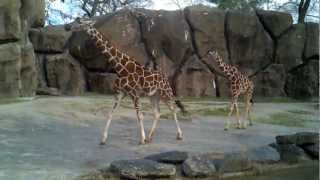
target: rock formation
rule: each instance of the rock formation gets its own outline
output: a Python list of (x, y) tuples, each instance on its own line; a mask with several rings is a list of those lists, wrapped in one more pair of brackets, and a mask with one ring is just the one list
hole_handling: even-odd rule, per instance
[[(258, 10), (254, 12), (225, 11), (200, 5), (186, 8), (182, 11), (158, 11), (139, 9), (132, 11), (125, 9), (109, 15), (98, 17), (96, 27), (118, 47), (141, 63), (150, 68), (160, 69), (168, 76), (177, 95), (182, 96), (228, 96), (229, 92), (227, 81), (216, 72), (216, 68), (210, 59), (203, 59), (208, 50), (217, 50), (221, 54), (225, 61), (239, 67), (241, 71), (250, 76), (256, 84), (255, 96), (271, 97), (276, 96), (287, 96), (297, 98), (308, 98), (318, 96), (318, 88), (319, 76), (317, 64), (319, 60), (319, 25), (315, 23), (293, 24), (292, 18), (289, 14), (271, 11)], [(101, 93), (112, 93), (112, 82), (116, 78), (107, 62), (103, 60), (86, 34), (82, 32), (73, 33), (64, 31), (63, 26), (52, 26), (42, 27), (44, 23), (44, 0), (34, 0), (21, 3), (17, 0), (11, 1), (6, 0), (0, 2), (0, 8), (4, 9), (0, 14), (0, 54), (2, 58), (0, 62), (0, 96), (31, 96), (35, 94), (36, 89), (40, 90), (56, 88), (61, 94), (74, 95), (79, 95), (86, 91), (95, 91)], [(216, 89), (211, 85), (214, 79), (216, 83)]]

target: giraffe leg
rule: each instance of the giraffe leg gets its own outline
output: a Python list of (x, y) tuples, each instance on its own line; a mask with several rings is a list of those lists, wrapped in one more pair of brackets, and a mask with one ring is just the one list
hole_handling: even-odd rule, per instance
[(252, 92), (251, 91), (247, 94), (246, 105), (246, 120), (249, 120), (249, 124), (250, 126), (254, 125), (252, 123), (251, 112), (252, 104), (251, 100), (252, 96)]
[(227, 131), (229, 129), (230, 125), (230, 120), (234, 109), (235, 103), (233, 97), (230, 105), (230, 110), (228, 115), (228, 119), (227, 117), (224, 127), (224, 130)]
[(158, 122), (160, 118), (160, 113), (159, 102), (159, 98), (156, 96), (152, 96), (150, 99), (154, 115), (154, 118), (152, 126), (148, 134), (147, 142), (150, 143), (152, 142), (152, 139)]
[(112, 120), (112, 116), (113, 114), (118, 108), (121, 102), (121, 101), (124, 97), (124, 93), (120, 91), (119, 94), (118, 93), (115, 97), (115, 100), (113, 106), (111, 110), (108, 114), (108, 117), (106, 125), (103, 132), (102, 139), (100, 143), (100, 145), (104, 145), (106, 142), (108, 135), (108, 130)]
[(172, 101), (168, 101), (167, 104), (169, 108), (169, 109), (172, 113), (174, 118), (174, 120), (176, 124), (177, 130), (177, 134), (176, 139), (178, 140), (182, 140), (183, 138), (183, 134), (180, 127), (177, 117), (177, 113), (176, 108), (173, 102)]
[(243, 128), (242, 125), (239, 113), (239, 110), (237, 100), (235, 103), (236, 116), (237, 122), (237, 127), (238, 129), (242, 129)]
[(140, 140), (139, 144), (142, 145), (146, 143), (145, 133), (144, 128), (143, 119), (143, 115), (141, 111), (140, 112), (140, 108), (139, 97), (133, 96), (132, 95), (134, 106), (135, 107), (138, 121), (138, 125), (140, 130)]

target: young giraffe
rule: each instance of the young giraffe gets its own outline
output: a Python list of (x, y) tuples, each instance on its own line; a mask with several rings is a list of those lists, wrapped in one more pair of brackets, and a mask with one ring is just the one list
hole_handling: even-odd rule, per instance
[[(208, 55), (209, 54), (211, 55), (218, 65), (218, 66), (224, 75), (226, 76), (230, 83), (231, 98), (230, 111), (228, 115), (227, 122), (226, 120), (224, 129), (228, 131), (230, 124), (230, 119), (234, 109), (235, 107), (236, 112), (236, 116), (238, 123), (237, 128), (246, 128), (246, 121), (249, 117), (249, 125), (252, 125), (252, 120), (250, 114), (252, 103), (252, 96), (254, 87), (253, 83), (248, 77), (244, 75), (234, 66), (225, 63), (222, 59), (218, 52), (214, 51), (209, 51)], [(246, 106), (245, 119), (243, 123), (241, 123), (239, 115), (238, 104), (238, 98), (241, 94), (245, 94), (246, 98)]]
[[(114, 111), (118, 108), (122, 99), (127, 95), (131, 97), (135, 107), (138, 121), (138, 125), (140, 129), (140, 144), (144, 144), (152, 141), (153, 135), (160, 117), (159, 101), (166, 103), (173, 115), (176, 124), (177, 132), (177, 139), (182, 141), (182, 132), (177, 118), (175, 102), (182, 111), (184, 110), (179, 101), (175, 99), (173, 92), (167, 79), (158, 71), (153, 71), (146, 68), (124, 53), (115, 48), (108, 39), (99, 32), (94, 26), (95, 22), (78, 18), (72, 23), (65, 26), (66, 30), (79, 31), (85, 31), (95, 43), (97, 48), (98, 48), (115, 71), (119, 78), (115, 80), (115, 90), (117, 93), (114, 104), (111, 111), (109, 113), (105, 128), (102, 136), (101, 145), (105, 144), (108, 136), (108, 132)], [(147, 138), (145, 136), (143, 120), (143, 115), (140, 110), (140, 105), (139, 100), (140, 96), (148, 96), (150, 99), (154, 115), (154, 119)]]

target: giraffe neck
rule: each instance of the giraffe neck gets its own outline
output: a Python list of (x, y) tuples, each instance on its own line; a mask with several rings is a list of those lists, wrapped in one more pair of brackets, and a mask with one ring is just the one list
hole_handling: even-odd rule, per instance
[(229, 80), (233, 78), (236, 74), (237, 72), (238, 74), (238, 69), (235, 67), (226, 63), (223, 61), (221, 56), (219, 55), (217, 55), (214, 59), (216, 62), (219, 68), (222, 72)]
[(125, 75), (123, 70), (125, 69), (126, 64), (130, 61), (132, 61), (129, 56), (115, 48), (115, 46), (103, 35), (95, 28), (94, 27), (90, 27), (85, 31), (88, 33), (92, 40), (94, 40), (96, 46), (99, 50), (106, 58), (109, 63), (119, 76), (123, 76)]

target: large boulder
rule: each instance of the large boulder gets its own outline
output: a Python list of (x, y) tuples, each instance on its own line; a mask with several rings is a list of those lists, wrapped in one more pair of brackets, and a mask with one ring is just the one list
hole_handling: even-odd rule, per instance
[(153, 178), (168, 178), (175, 175), (176, 174), (176, 170), (174, 165), (170, 165), (162, 163), (159, 163), (151, 160), (143, 159), (137, 159), (135, 160), (127, 160), (113, 161), (110, 166), (111, 171), (112, 171), (117, 174), (121, 177), (124, 178), (132, 179)]
[(21, 67), (20, 71), (21, 81), (21, 86), (20, 95), (23, 96), (34, 96), (37, 88), (37, 71), (34, 50), (32, 44), (29, 42), (23, 46), (21, 50)]
[(273, 38), (278, 38), (281, 34), (291, 27), (291, 26), (293, 22), (292, 16), (290, 14), (282, 12), (274, 11), (257, 10), (256, 12), (260, 20), (264, 26), (264, 27), (270, 34)]
[(84, 73), (80, 64), (67, 53), (62, 54), (52, 55), (47, 55), (45, 58), (46, 63), (45, 68), (46, 66), (46, 71), (47, 83), (48, 87), (54, 87), (59, 89), (62, 94), (71, 95), (78, 95), (82, 94), (85, 90), (85, 84)]
[(297, 98), (305, 98), (318, 97), (319, 93), (319, 61), (317, 60), (310, 60), (308, 63), (302, 66), (295, 69), (289, 73), (287, 75), (285, 87), (286, 94), (290, 97)]
[[(107, 38), (109, 39), (114, 46), (124, 53), (129, 55), (142, 64), (148, 63), (148, 56), (146, 52), (143, 44), (141, 41), (140, 26), (138, 21), (131, 11), (127, 10), (122, 10), (113, 14), (104, 16), (97, 18), (96, 28)], [(79, 60), (87, 69), (91, 69), (96, 70), (107, 72), (111, 71), (107, 60), (97, 49), (94, 43), (85, 32), (75, 32), (70, 39), (70, 47), (69, 45), (70, 53)]]
[(260, 72), (253, 78), (254, 80), (254, 86), (255, 84), (254, 91), (255, 95), (259, 96), (268, 97), (276, 97), (285, 96), (285, 92), (284, 90), (286, 74), (284, 66), (281, 64), (271, 64), (264, 70)]
[(188, 177), (207, 177), (214, 176), (218, 174), (215, 164), (215, 163), (216, 158), (222, 158), (218, 155), (208, 154), (204, 154), (200, 155), (195, 155), (188, 158), (182, 165), (182, 169), (184, 174)]
[(36, 29), (30, 29), (29, 34), (30, 39), (34, 46), (35, 51), (38, 53), (50, 53), (48, 54), (57, 53), (62, 53), (66, 44), (68, 40), (71, 35), (71, 32), (68, 32), (64, 30), (64, 26), (60, 25), (56, 26), (48, 26), (44, 28)]
[(275, 147), (280, 154), (281, 160), (285, 162), (292, 163), (298, 163), (308, 161), (310, 160), (309, 156), (307, 155), (303, 149), (293, 144), (279, 144), (275, 145)]
[(250, 149), (247, 152), (248, 159), (253, 162), (262, 163), (262, 164), (275, 163), (279, 161), (280, 161), (280, 155), (276, 149), (271, 147), (272, 146), (264, 146), (256, 148)]
[(21, 33), (22, 35), (21, 28), (20, 10), (21, 6), (21, 0), (1, 0), (0, 3), (0, 40), (2, 41), (9, 40), (9, 41), (21, 39)]
[(276, 52), (276, 62), (279, 63), (283, 64), (287, 72), (298, 66), (302, 64), (303, 64), (303, 56), (302, 58), (304, 48), (305, 40), (306, 39), (305, 34), (305, 25), (303, 24), (296, 24), (292, 26), (288, 32), (284, 34), (279, 38), (277, 47)]
[(24, 19), (25, 18), (28, 22), (28, 26), (36, 28), (37, 27), (43, 27), (45, 23), (45, 0), (22, 0), (23, 5), (21, 11)]
[(231, 11), (226, 14), (226, 35), (227, 37), (231, 63), (239, 67), (240, 71), (246, 74), (250, 75), (262, 69), (272, 62), (273, 46), (273, 41), (259, 21), (256, 15), (252, 12), (247, 12)]
[(16, 97), (20, 95), (19, 91), (21, 87), (21, 75), (20, 77), (21, 69), (21, 46), (17, 43), (6, 43), (8, 44), (4, 44), (0, 45), (0, 94), (1, 96), (10, 97)]
[[(233, 152), (235, 153), (231, 153), (225, 154), (224, 158), (220, 161), (218, 161), (217, 165), (219, 172), (224, 173), (231, 173), (245, 171), (249, 170), (253, 168), (252, 162), (249, 158), (248, 153), (244, 152)], [(251, 159), (256, 160), (258, 159), (252, 156)]]
[(147, 53), (152, 55), (153, 61), (160, 70), (170, 78), (175, 74), (177, 70), (181, 70), (178, 68), (189, 59), (193, 51), (190, 34), (189, 27), (182, 12), (180, 11), (161, 11), (141, 10), (142, 18), (140, 18), (142, 38), (146, 44), (146, 50), (149, 52)]
[(307, 24), (306, 22), (306, 42), (304, 52), (304, 59), (307, 60), (311, 58), (318, 59), (319, 59), (319, 24), (317, 23), (308, 22)]
[(223, 59), (228, 60), (228, 54), (225, 35), (225, 11), (217, 8), (211, 8), (203, 5), (194, 6), (188, 7), (184, 10), (187, 21), (191, 27), (194, 37), (196, 47), (198, 52), (201, 57), (205, 56), (209, 50), (215, 50), (219, 52)]
[(319, 133), (313, 132), (297, 132), (299, 133), (288, 135), (280, 135), (276, 136), (276, 142), (279, 144), (295, 144), (299, 146), (301, 146), (311, 144), (315, 144), (319, 143)]
[(319, 159), (319, 143), (315, 144), (310, 144), (302, 146), (302, 147), (306, 153), (310, 156), (315, 159)]
[(215, 94), (215, 90), (213, 87), (212, 82), (214, 78), (214, 76), (205, 65), (194, 56), (194, 57), (189, 59), (180, 70), (178, 75), (175, 76), (176, 78), (173, 83), (177, 94), (180, 96), (191, 96), (198, 97), (207, 96), (209, 95), (214, 96)]

